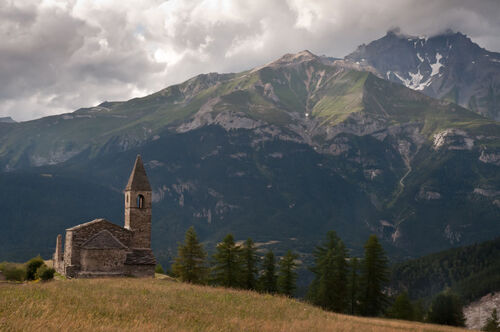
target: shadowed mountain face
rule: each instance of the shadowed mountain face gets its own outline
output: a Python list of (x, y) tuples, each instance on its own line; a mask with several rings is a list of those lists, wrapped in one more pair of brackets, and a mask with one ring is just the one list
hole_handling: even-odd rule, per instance
[(230, 231), (239, 239), (251, 237), (263, 248), (272, 247), (279, 252), (290, 248), (307, 255), (330, 228), (336, 230), (354, 252), (359, 253), (368, 235), (376, 232), (394, 257), (413, 256), (500, 235), (500, 128), (498, 124), (452, 103), (436, 100), (398, 84), (385, 81), (349, 62), (328, 60), (305, 52), (286, 55), (274, 62), (244, 73), (201, 75), (146, 97), (123, 102), (108, 102), (72, 113), (16, 124), (0, 123), (0, 208), (3, 214), (0, 220), (0, 258), (23, 259), (38, 253), (49, 255), (53, 249), (56, 235), (66, 227), (102, 216), (120, 225), (123, 221), (122, 191), (126, 184), (128, 173), (137, 153), (142, 155), (153, 191), (153, 248), (160, 261), (168, 260), (187, 228), (193, 224), (210, 247)]
[(500, 120), (500, 54), (487, 51), (471, 41), (468, 37), (460, 33), (448, 33), (428, 38), (409, 36), (391, 31), (382, 38), (365, 45), (361, 45), (356, 51), (349, 55), (345, 59), (359, 64), (373, 66), (380, 76), (393, 82), (399, 83), (432, 97), (451, 101), (468, 108), (491, 119)]

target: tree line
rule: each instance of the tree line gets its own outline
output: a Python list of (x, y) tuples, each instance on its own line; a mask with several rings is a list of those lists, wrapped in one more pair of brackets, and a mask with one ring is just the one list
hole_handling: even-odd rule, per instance
[[(464, 326), (465, 320), (462, 310), (461, 298), (448, 289), (436, 295), (428, 307), (421, 300), (412, 302), (406, 291), (392, 295), (389, 287), (390, 271), (386, 254), (376, 235), (370, 235), (364, 246), (364, 254), (362, 258), (350, 257), (345, 244), (335, 231), (328, 231), (324, 240), (313, 250), (313, 264), (307, 268), (313, 273), (314, 277), (308, 288), (306, 300), (311, 303), (333, 312), (373, 317), (377, 316), (459, 326)], [(172, 266), (172, 275), (184, 282), (196, 284), (205, 284), (277, 294), (293, 297), (296, 291), (297, 271), (299, 264), (298, 255), (289, 249), (283, 257), (278, 259), (270, 249), (262, 257), (258, 253), (256, 245), (251, 238), (240, 244), (236, 243), (232, 234), (228, 234), (215, 248), (214, 254), (209, 257), (204, 247), (200, 242), (194, 228), (190, 227), (186, 233), (184, 242), (179, 244), (177, 255)], [(160, 265), (158, 272), (164, 272)]]
[[(236, 244), (232, 234), (228, 234), (215, 248), (215, 252), (210, 259), (192, 226), (186, 232), (184, 243), (179, 244), (177, 256), (172, 266), (172, 274), (182, 281), (197, 284), (206, 284), (294, 296), (296, 289), (298, 255), (290, 250), (278, 260), (272, 250), (268, 250), (263, 257), (259, 256), (254, 242), (250, 238), (240, 245)], [(343, 242), (334, 231), (330, 231), (323, 242), (314, 250), (314, 265), (309, 268), (315, 277), (308, 289), (307, 300), (325, 309), (337, 312), (370, 316), (379, 316), (388, 303), (388, 298), (384, 291), (384, 286), (389, 280), (388, 260), (379, 241), (375, 235), (370, 236), (365, 245), (365, 257), (361, 260), (349, 257), (347, 249)]]

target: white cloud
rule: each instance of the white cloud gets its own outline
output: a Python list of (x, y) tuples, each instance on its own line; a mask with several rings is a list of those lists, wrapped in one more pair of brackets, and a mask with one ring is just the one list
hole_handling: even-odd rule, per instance
[(105, 100), (123, 100), (150, 93), (204, 72), (231, 72), (245, 70), (271, 61), (283, 54), (308, 49), (315, 53), (341, 57), (355, 49), (357, 45), (379, 38), (392, 26), (400, 26), (405, 33), (430, 35), (450, 28), (466, 33), (482, 46), (499, 52), (500, 6), (497, 1), (444, 0), (439, 2), (428, 0), (361, 0), (357, 1), (329, 0), (255, 0), (251, 1), (235, 0), (141, 0), (7, 0), (0, 3), (0, 116), (11, 116), (18, 120), (25, 120), (87, 107)]

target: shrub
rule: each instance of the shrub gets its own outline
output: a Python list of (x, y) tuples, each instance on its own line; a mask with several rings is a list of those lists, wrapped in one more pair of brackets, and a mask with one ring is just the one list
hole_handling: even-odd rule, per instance
[(36, 273), (36, 277), (37, 279), (41, 279), (43, 281), (47, 281), (53, 279), (55, 271), (53, 268), (49, 268), (44, 264), (37, 269)]
[(459, 298), (456, 294), (450, 293), (448, 290), (437, 295), (434, 299), (432, 303), (428, 318), (429, 322), (437, 324), (445, 325), (458, 326), (465, 326), (465, 318), (463, 314), (461, 302)]
[(157, 264), (155, 268), (155, 273), (161, 274), (165, 274), (165, 272), (162, 266), (160, 265), (162, 264)]
[(36, 275), (37, 269), (43, 265), (44, 265), (44, 262), (40, 255), (29, 260), (26, 264), (26, 280), (34, 280), (36, 279)]
[(20, 281), (20, 282), (24, 281), (25, 275), (26, 275), (26, 271), (23, 266), (24, 265), (11, 263), (4, 262), (0, 264), (0, 269), (5, 277), (7, 281)]

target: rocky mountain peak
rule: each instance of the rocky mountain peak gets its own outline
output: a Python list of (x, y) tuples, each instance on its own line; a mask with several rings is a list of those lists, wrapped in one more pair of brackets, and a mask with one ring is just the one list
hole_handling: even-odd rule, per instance
[(385, 36), (366, 45), (361, 45), (352, 53), (345, 57), (346, 61), (365, 66), (371, 66), (377, 70), (379, 76), (391, 81), (402, 84), (414, 90), (420, 91), (431, 97), (443, 99), (454, 102), (492, 119), (500, 120), (500, 104), (498, 103), (500, 74), (500, 54), (487, 51), (475, 43), (465, 34), (448, 30), (440, 34), (432, 36), (414, 36), (403, 34), (397, 28), (387, 32)]
[(308, 50), (304, 50), (300, 52), (295, 54), (290, 54), (290, 53), (283, 55), (280, 59), (276, 60), (269, 64), (271, 66), (277, 66), (296, 65), (305, 62), (314, 61), (319, 59), (320, 58)]

